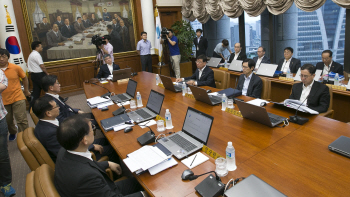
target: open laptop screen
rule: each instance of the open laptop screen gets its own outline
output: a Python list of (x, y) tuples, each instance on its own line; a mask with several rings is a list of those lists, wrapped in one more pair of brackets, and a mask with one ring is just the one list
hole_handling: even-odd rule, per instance
[(213, 117), (190, 107), (188, 107), (187, 113), (184, 122), (182, 130), (183, 131), (187, 134), (194, 138), (202, 143), (207, 144), (207, 142), (214, 118)]
[(136, 98), (134, 97), (135, 95), (137, 84), (137, 82), (133, 80), (129, 79), (129, 81), (127, 87), (126, 93), (131, 96), (131, 97)]
[(160, 93), (153, 90), (151, 90), (148, 100), (147, 105), (146, 107), (154, 112), (154, 113), (159, 114), (161, 109), (164, 98), (164, 95)]

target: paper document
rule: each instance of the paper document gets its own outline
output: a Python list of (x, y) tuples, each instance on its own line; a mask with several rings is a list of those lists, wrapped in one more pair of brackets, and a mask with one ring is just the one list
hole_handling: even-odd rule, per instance
[(88, 99), (87, 98), (87, 102), (88, 102), (92, 105), (93, 105), (105, 102), (111, 101), (112, 100), (108, 99), (98, 96), (92, 98)]
[(257, 106), (261, 106), (261, 103), (265, 102), (266, 104), (270, 103), (268, 101), (261, 99), (255, 99), (253, 100), (247, 102), (247, 103)]
[[(127, 127), (131, 127), (130, 126), (132, 127), (136, 125), (133, 124), (120, 124), (113, 127), (114, 132), (115, 131), (119, 131)], [(133, 122), (132, 119), (131, 122)]]
[(98, 107), (96, 108), (100, 109), (104, 107), (109, 106), (115, 104), (111, 101), (104, 103), (96, 106)]
[[(156, 121), (152, 119), (152, 120), (144, 122), (144, 123), (139, 124), (139, 125), (142, 129), (146, 127), (147, 126), (151, 126), (156, 124)], [(145, 124), (146, 123), (148, 124)], [(144, 125), (146, 126), (143, 126)]]
[(126, 101), (124, 102), (116, 104), (120, 107), (122, 107), (122, 105), (126, 106), (124, 105), (130, 105), (130, 101)]
[(167, 160), (149, 169), (148, 169), (150, 174), (153, 175), (154, 175), (173, 166), (177, 165), (179, 163), (172, 157)]
[(217, 96), (218, 94), (218, 92), (214, 92), (212, 93), (208, 93), (208, 95), (210, 95)]
[(350, 89), (350, 81), (349, 81), (346, 89)]
[(195, 154), (190, 157), (187, 158), (182, 160), (181, 162), (189, 168), (191, 169), (205, 162), (205, 161), (209, 160), (209, 158), (200, 152), (199, 152)]
[(298, 111), (299, 111), (312, 114), (318, 114), (320, 113), (307, 107), (305, 103), (306, 103), (306, 102), (302, 104), (302, 102), (298, 100), (291, 99), (287, 99), (284, 101), (284, 105), (287, 107), (294, 109), (298, 109)]

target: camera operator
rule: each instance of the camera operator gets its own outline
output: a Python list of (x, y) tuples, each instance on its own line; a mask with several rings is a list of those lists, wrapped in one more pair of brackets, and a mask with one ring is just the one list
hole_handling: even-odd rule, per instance
[[(164, 27), (161, 33), (162, 33), (162, 38), (160, 41), (160, 42), (162, 45), (165, 41), (169, 48), (170, 54), (170, 58), (172, 65), (172, 67), (175, 72), (175, 76), (176, 78), (180, 78), (180, 62), (181, 58), (180, 51), (178, 44), (178, 40), (176, 36), (173, 33), (172, 29), (165, 30), (167, 29), (165, 28)], [(164, 35), (165, 33), (166, 37), (165, 40), (163, 35)], [(166, 32), (163, 31), (168, 31)]]
[(113, 46), (108, 42), (112, 39), (111, 38), (109, 35), (104, 35), (102, 38), (103, 42), (104, 40), (106, 44), (102, 44), (97, 46), (96, 47), (101, 50), (102, 54), (101, 56), (101, 53), (100, 53), (93, 62), (93, 63), (99, 60), (100, 59), (104, 60), (103, 61), (103, 64), (106, 64), (104, 59), (102, 58), (105, 54), (109, 54), (111, 58), (112, 62), (114, 62), (113, 50)]

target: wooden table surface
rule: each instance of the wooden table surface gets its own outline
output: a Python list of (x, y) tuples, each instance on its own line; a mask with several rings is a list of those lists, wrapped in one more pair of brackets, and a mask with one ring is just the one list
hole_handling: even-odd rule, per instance
[[(237, 170), (230, 172), (227, 176), (222, 178), (223, 183), (227, 183), (230, 178), (246, 177), (253, 173), (283, 193), (289, 196), (344, 196), (349, 195), (350, 173), (350, 160), (328, 150), (328, 145), (341, 135), (349, 136), (350, 125), (334, 120), (318, 116), (301, 113), (299, 115), (311, 119), (303, 126), (292, 123), (288, 126), (280, 128), (273, 128), (221, 111), (221, 106), (211, 106), (187, 97), (183, 97), (181, 93), (175, 93), (155, 85), (155, 75), (147, 72), (141, 72), (132, 79), (138, 82), (137, 90), (141, 93), (143, 103), (145, 107), (151, 89), (163, 93), (165, 97), (160, 114), (164, 118), (165, 110), (169, 109), (172, 115), (174, 129), (165, 132), (181, 130), (188, 106), (213, 116), (214, 120), (207, 146), (225, 157), (225, 151), (228, 141), (232, 141), (234, 147), (236, 151), (236, 158)], [(182, 181), (181, 174), (187, 168), (178, 160), (178, 165), (152, 176), (148, 172), (136, 177), (146, 190), (154, 196), (197, 196), (194, 187), (200, 183), (206, 176), (201, 177), (193, 181)], [(117, 152), (122, 158), (141, 147), (136, 139), (148, 130), (148, 128), (142, 129), (138, 126), (134, 126), (134, 130), (128, 133), (111, 131), (104, 133), (106, 137)], [(286, 117), (295, 114), (294, 110), (269, 103), (266, 107), (267, 111)], [(87, 99), (104, 94), (107, 90), (92, 84), (83, 84)], [(100, 125), (100, 120), (112, 117), (112, 112), (118, 109), (117, 105), (109, 106), (109, 110), (103, 112), (97, 108), (91, 110)], [(215, 170), (214, 158), (192, 169), (196, 175)], [(114, 93), (125, 93), (128, 82), (100, 84)], [(156, 131), (156, 125), (152, 125), (152, 129), (157, 135), (161, 133)], [(245, 101), (252, 100), (248, 97), (239, 96)]]

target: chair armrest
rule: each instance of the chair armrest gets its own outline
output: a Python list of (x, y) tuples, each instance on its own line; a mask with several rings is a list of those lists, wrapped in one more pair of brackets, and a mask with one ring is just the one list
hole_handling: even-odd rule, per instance
[(109, 168), (107, 168), (106, 171), (107, 176), (113, 181), (113, 173), (111, 169)]
[(324, 117), (333, 118), (334, 112), (334, 110), (329, 110), (329, 111), (322, 113), (319, 114), (319, 115)]

